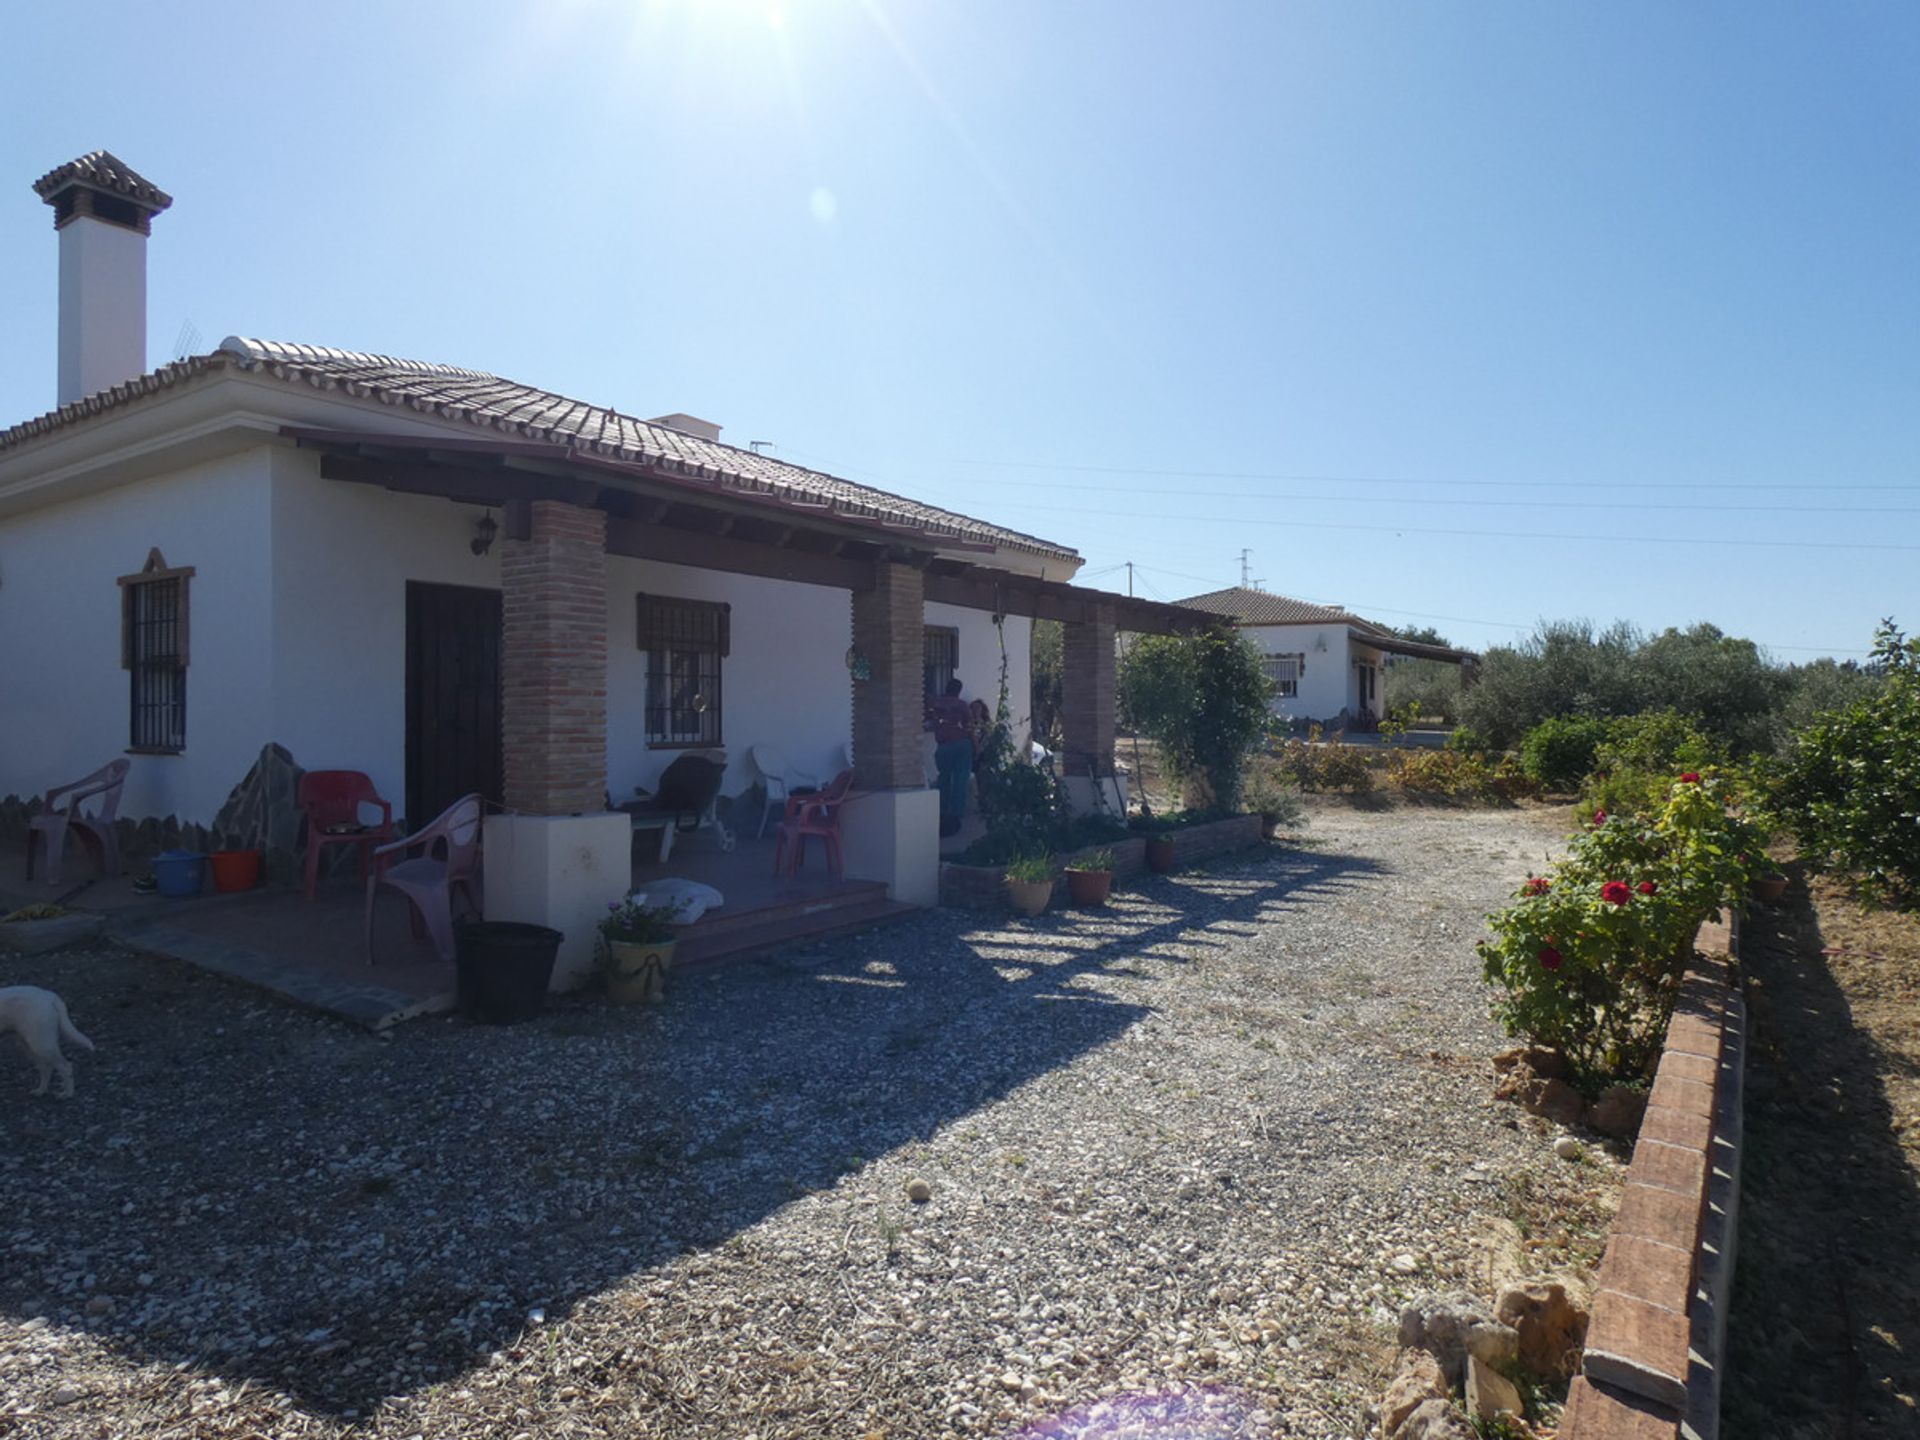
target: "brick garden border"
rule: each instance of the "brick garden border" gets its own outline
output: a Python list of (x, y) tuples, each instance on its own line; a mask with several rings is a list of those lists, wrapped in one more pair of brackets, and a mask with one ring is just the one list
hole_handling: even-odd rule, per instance
[[(1186, 826), (1165, 833), (1175, 840), (1177, 864), (1183, 866), (1261, 843), (1261, 817), (1254, 813)], [(940, 904), (945, 907), (986, 910), (1009, 908), (1004, 866), (972, 866), (943, 861), (940, 870)], [(1113, 851), (1116, 881), (1145, 872), (1145, 836), (1135, 836), (1054, 856), (1062, 867), (1100, 850)], [(1065, 878), (1056, 878), (1054, 901), (1065, 896)]]
[(1574, 1380), (1560, 1430), (1561, 1440), (1671, 1440), (1682, 1433), (1710, 1440), (1717, 1435), (1726, 1323), (1733, 1274), (1742, 1132), (1742, 1095), (1746, 1014), (1730, 958), (1738, 954), (1738, 917), (1702, 926), (1695, 945), (1699, 955), (1683, 981), (1627, 1176), (1618, 1214), (1599, 1272), (1580, 1376)]

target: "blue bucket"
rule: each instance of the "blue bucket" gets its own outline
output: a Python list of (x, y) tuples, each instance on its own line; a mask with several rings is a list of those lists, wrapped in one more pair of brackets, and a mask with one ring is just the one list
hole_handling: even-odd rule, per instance
[(153, 865), (157, 889), (161, 895), (173, 898), (187, 898), (199, 894), (202, 888), (205, 858), (202, 854), (181, 850), (169, 850), (156, 855)]

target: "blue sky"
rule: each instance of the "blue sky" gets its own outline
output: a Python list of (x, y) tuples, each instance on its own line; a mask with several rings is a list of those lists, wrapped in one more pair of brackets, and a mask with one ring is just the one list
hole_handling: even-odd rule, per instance
[(1038, 0), (470, 0), (455, 5), (63, 4), (10, 11), (0, 69), (1, 422), (53, 404), (55, 241), (30, 181), (84, 150), (108, 147), (177, 197), (150, 245), (151, 359), (237, 332), (475, 366), (646, 416), (680, 409), (722, 422), (728, 439), (1077, 545), (1089, 580), (1174, 597), (1235, 582), (1242, 546), (1267, 586), (1487, 646), (1548, 617), (1625, 618), (1653, 629), (1707, 618), (1792, 660), (1865, 650), (1882, 614), (1920, 629), (1920, 13), (1914, 4), (1072, 4)]

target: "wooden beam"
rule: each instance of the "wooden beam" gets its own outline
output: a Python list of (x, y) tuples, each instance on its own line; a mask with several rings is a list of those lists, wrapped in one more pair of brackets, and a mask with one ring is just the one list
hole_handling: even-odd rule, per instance
[(740, 539), (611, 517), (606, 528), (608, 553), (731, 573), (833, 587), (850, 591), (871, 589), (874, 568), (865, 562)]
[(596, 506), (604, 488), (594, 480), (539, 476), (504, 468), (473, 466), (449, 466), (378, 460), (328, 453), (320, 456), (320, 473), (324, 478), (380, 486), (394, 491), (445, 498), (463, 502), (501, 506), (513, 501), (556, 500), (586, 507)]

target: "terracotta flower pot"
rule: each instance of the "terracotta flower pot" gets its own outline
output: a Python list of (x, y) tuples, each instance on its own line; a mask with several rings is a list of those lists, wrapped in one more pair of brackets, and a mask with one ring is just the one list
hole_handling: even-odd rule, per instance
[(1069, 868), (1065, 871), (1073, 904), (1085, 908), (1104, 906), (1109, 897), (1113, 876), (1112, 870), (1093, 870)]
[(665, 942), (643, 943), (608, 941), (609, 958), (606, 970), (607, 991), (610, 999), (616, 1004), (663, 1003), (665, 999), (665, 984), (677, 941), (671, 940)]
[(1757, 902), (1771, 906), (1778, 904), (1783, 897), (1788, 881), (1784, 874), (1776, 874), (1759, 876), (1751, 882), (1750, 893)]
[(1173, 869), (1175, 862), (1175, 842), (1171, 837), (1158, 836), (1147, 839), (1145, 846), (1145, 858), (1148, 869), (1155, 873), (1166, 873)]
[(1015, 913), (1024, 917), (1034, 917), (1044, 912), (1051, 900), (1053, 885), (1052, 880), (1034, 881), (1024, 881), (1008, 878), (1006, 882), (1010, 904)]

